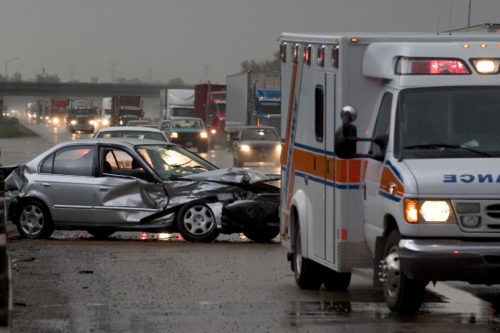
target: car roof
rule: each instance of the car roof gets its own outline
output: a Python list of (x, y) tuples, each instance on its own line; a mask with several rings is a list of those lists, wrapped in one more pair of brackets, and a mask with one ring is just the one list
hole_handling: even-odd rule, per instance
[(93, 144), (101, 143), (106, 144), (113, 143), (120, 144), (131, 147), (137, 145), (146, 145), (150, 144), (161, 145), (166, 145), (175, 146), (175, 144), (169, 142), (165, 142), (161, 141), (148, 139), (128, 138), (91, 138), (87, 139), (72, 140), (61, 142), (55, 146), (66, 145)]
[(197, 117), (174, 116), (175, 117), (170, 117), (166, 120), (202, 120), (201, 118)]
[(274, 131), (278, 131), (277, 130), (275, 127), (271, 126), (246, 126), (241, 128), (241, 131), (249, 129), (269, 129)]
[(157, 128), (142, 126), (115, 126), (113, 127), (104, 127), (100, 129), (95, 133), (102, 132), (123, 131), (141, 131), (158, 132), (163, 133), (163, 131), (162, 131)]

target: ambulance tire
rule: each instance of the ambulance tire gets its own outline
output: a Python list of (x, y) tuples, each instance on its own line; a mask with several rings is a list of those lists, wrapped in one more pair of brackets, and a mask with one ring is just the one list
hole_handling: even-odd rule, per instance
[(350, 284), (351, 278), (351, 273), (339, 273), (330, 269), (326, 268), (323, 274), (324, 278), (323, 283), (326, 290), (333, 291), (343, 291), (347, 290)]
[(408, 314), (417, 312), (423, 301), (427, 281), (414, 280), (409, 278), (401, 271), (399, 259), (398, 246), (401, 236), (398, 230), (394, 230), (389, 236), (384, 246), (383, 265), (380, 272), (385, 276), (385, 281), (382, 281), (384, 298), (387, 305), (392, 311), (399, 313), (404, 313)]
[(301, 236), (300, 229), (297, 228), (295, 236), (295, 243), (293, 255), (293, 262), (292, 260), (294, 274), (296, 282), (300, 289), (318, 290), (321, 286), (323, 282), (323, 271), (322, 266), (311, 260), (303, 257), (302, 254)]

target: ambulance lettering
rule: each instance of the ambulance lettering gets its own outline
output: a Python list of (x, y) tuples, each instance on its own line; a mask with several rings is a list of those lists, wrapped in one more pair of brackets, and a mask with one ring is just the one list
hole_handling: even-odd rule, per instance
[(500, 183), (500, 175), (488, 174), (476, 174), (478, 175), (470, 174), (449, 174), (447, 175), (443, 175), (443, 183)]

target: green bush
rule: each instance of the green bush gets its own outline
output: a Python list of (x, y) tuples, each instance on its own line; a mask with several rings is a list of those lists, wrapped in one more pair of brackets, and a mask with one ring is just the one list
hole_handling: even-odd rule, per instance
[(0, 138), (11, 138), (22, 137), (37, 136), (37, 134), (29, 129), (21, 125), (18, 118), (0, 117)]

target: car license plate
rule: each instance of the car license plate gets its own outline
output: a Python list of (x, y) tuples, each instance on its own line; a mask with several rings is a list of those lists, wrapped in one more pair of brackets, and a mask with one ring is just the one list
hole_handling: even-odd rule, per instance
[(191, 146), (194, 144), (191, 142), (186, 142), (186, 146)]

